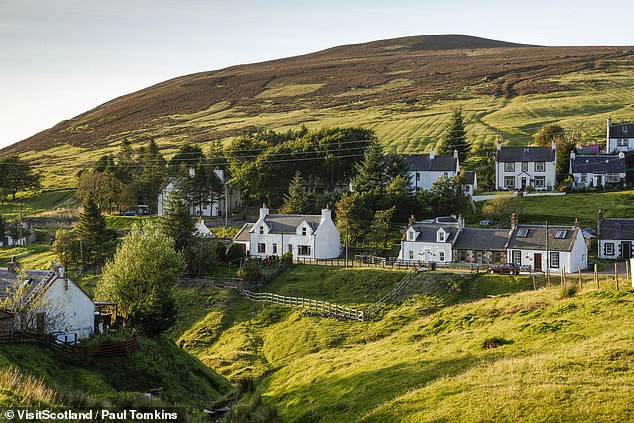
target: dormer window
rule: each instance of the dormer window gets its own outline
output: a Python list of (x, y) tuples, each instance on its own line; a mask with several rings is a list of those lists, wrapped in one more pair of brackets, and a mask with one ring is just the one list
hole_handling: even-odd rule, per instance
[(445, 233), (442, 231), (441, 230), (438, 234), (439, 243), (440, 242), (444, 242), (445, 240)]
[(261, 226), (259, 228), (259, 234), (264, 234), (264, 228), (265, 227)]
[(623, 126), (622, 128), (622, 132), (625, 133), (627, 133), (628, 132), (627, 127), (628, 126)]
[(415, 232), (413, 231), (408, 231), (407, 234), (407, 240), (410, 241), (414, 241), (415, 239)]
[(304, 226), (302, 229), (302, 236), (306, 236), (307, 232), (306, 228)]

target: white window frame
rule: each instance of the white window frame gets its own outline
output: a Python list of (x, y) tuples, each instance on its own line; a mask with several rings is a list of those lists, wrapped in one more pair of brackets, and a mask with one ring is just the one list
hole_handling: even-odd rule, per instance
[(307, 231), (306, 227), (302, 227), (302, 236), (306, 236), (307, 235)]
[(546, 180), (545, 176), (537, 176), (536, 175), (534, 185), (535, 183), (535, 188), (542, 188), (546, 186)]
[(627, 147), (628, 145), (628, 139), (626, 138), (618, 138), (617, 141), (617, 147)]
[(264, 228), (262, 224), (259, 228), (259, 234), (264, 234)]
[(309, 245), (298, 245), (298, 256), (310, 256), (311, 254), (311, 246)]
[(534, 169), (535, 167), (535, 172), (545, 172), (546, 168), (545, 162), (541, 161), (537, 162), (535, 162)]
[(586, 182), (587, 184), (587, 173), (581, 173), (580, 176), (580, 182), (585, 184)]
[(560, 267), (560, 256), (559, 252), (550, 252), (549, 263), (550, 268), (557, 269)]
[(611, 256), (615, 254), (615, 250), (614, 245), (613, 243), (605, 243), (604, 246), (604, 255), (609, 255)]
[(504, 171), (507, 172), (515, 172), (515, 163), (513, 162), (504, 162)]
[(443, 251), (439, 251), (439, 261), (445, 261), (445, 252)]
[[(515, 177), (513, 176), (505, 176), (504, 179), (504, 186), (508, 188), (515, 188)], [(509, 183), (510, 180), (513, 183)]]
[(528, 172), (528, 166), (529, 168), (528, 162), (522, 162), (522, 172)]
[(413, 260), (414, 258), (414, 252), (413, 250), (409, 250), (408, 252), (408, 256), (409, 260)]
[(619, 182), (620, 182), (620, 177), (619, 173), (607, 173), (606, 176), (606, 182), (610, 183)]
[(411, 231), (408, 231), (407, 234), (407, 240), (410, 241), (415, 241), (415, 232)]
[(266, 252), (266, 243), (257, 243), (257, 253), (261, 254), (265, 254)]
[(276, 243), (273, 243), (272, 246), (272, 254), (277, 254), (278, 252), (278, 247)]
[(439, 231), (438, 234), (439, 243), (440, 242), (444, 242), (445, 240), (445, 233), (443, 231)]
[(512, 262), (516, 264), (521, 266), (521, 250), (512, 250), (512, 255), (511, 253), (512, 258)]

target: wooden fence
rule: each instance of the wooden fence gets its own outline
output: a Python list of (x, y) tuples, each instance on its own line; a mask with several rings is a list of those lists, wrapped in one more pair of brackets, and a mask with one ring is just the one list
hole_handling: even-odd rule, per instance
[(397, 297), (404, 289), (418, 274), (420, 270), (414, 269), (412, 271), (408, 272), (406, 276), (399, 281), (388, 293), (374, 303), (370, 310), (370, 314), (374, 315), (384, 308), (387, 304), (389, 300), (390, 301)]
[(244, 290), (241, 293), (244, 297), (253, 301), (264, 302), (294, 307), (299, 307), (325, 314), (329, 316), (336, 317), (348, 320), (353, 320), (364, 321), (368, 319), (368, 313), (365, 311), (342, 306), (324, 301), (306, 298), (286, 296), (265, 292), (255, 292)]

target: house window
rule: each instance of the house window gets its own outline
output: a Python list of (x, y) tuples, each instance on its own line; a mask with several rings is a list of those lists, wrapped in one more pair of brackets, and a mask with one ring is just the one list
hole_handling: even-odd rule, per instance
[(264, 234), (264, 227), (262, 226), (259, 227), (259, 232), (260, 234)]
[(504, 171), (507, 172), (514, 172), (515, 170), (515, 163), (513, 162), (505, 162), (504, 165)]
[(515, 184), (515, 178), (512, 176), (506, 176), (504, 179), (504, 183), (505, 187), (510, 188), (514, 188)]
[(627, 133), (628, 131), (628, 130), (627, 126), (622, 126), (622, 131), (623, 133)]
[(260, 253), (266, 253), (266, 244), (264, 243), (258, 243), (257, 246), (257, 252)]
[(522, 162), (522, 172), (528, 172), (528, 162)]
[(493, 255), (493, 262), (495, 263), (499, 263), (503, 262), (503, 254), (500, 252), (494, 252)]
[(580, 175), (580, 179), (581, 183), (587, 183), (587, 174), (585, 173), (581, 173)]
[(466, 262), (467, 260), (467, 252), (463, 250), (462, 249), (459, 253), (459, 261), (462, 262)]
[(448, 172), (444, 172), (444, 177), (447, 178), (448, 178)]
[(278, 252), (278, 248), (276, 243), (275, 243), (273, 244), (272, 245), (272, 254), (277, 254)]
[(535, 171), (538, 172), (545, 172), (545, 162), (541, 161), (543, 162), (535, 162)]
[(293, 246), (292, 244), (288, 244), (288, 252), (291, 252), (291, 254), (293, 250)]
[(407, 236), (408, 236), (407, 240), (410, 241), (414, 241), (415, 239), (415, 232), (411, 231), (408, 231)]
[(444, 251), (440, 251), (439, 254), (439, 259), (440, 261), (444, 261), (445, 259), (445, 253)]
[(627, 147), (628, 145), (628, 140), (626, 139), (621, 138), (617, 139), (617, 146), (620, 147)]
[(513, 250), (512, 253), (513, 263), (518, 264), (516, 265), (521, 265), (521, 251), (519, 250)]
[(437, 238), (439, 238), (439, 242), (444, 242), (445, 240), (445, 233), (441, 231), (441, 232), (438, 233), (439, 237)]
[(306, 228), (304, 226), (302, 229), (302, 236), (306, 236), (307, 232)]
[(298, 255), (305, 256), (310, 256), (311, 254), (311, 247), (307, 245), (298, 245)]
[(614, 244), (612, 243), (607, 243), (605, 244), (604, 245), (604, 251), (605, 255), (614, 255)]
[(535, 179), (535, 187), (538, 188), (542, 187), (541, 188), (545, 187), (545, 176), (536, 176)]
[(559, 262), (559, 252), (550, 252), (550, 268), (559, 268), (560, 263)]
[(409, 255), (408, 253), (409, 260), (413, 260), (414, 258), (414, 254), (413, 250), (410, 250), (408, 251)]
[(620, 182), (620, 175), (617, 173), (607, 173), (606, 182)]
[(420, 172), (416, 172), (416, 181), (419, 181), (420, 179)]
[(207, 204), (203, 204), (202, 208), (203, 210), (207, 210), (208, 209), (208, 205)]

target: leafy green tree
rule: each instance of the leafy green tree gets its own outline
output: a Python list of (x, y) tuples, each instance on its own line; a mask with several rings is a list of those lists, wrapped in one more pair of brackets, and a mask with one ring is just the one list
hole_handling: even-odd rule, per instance
[(93, 171), (82, 172), (79, 178), (78, 184), (75, 195), (85, 203), (90, 198), (95, 202), (98, 208), (102, 210), (107, 209), (112, 210), (113, 206), (121, 203), (121, 196), (123, 189), (122, 183), (118, 181), (114, 173), (99, 172)]
[(164, 213), (160, 220), (160, 227), (162, 231), (174, 241), (174, 247), (176, 251), (183, 252), (189, 247), (192, 242), (196, 228), (194, 218), (191, 217), (189, 207), (186, 200), (183, 196), (179, 189), (174, 189), (169, 195)]
[(570, 171), (570, 153), (576, 150), (576, 144), (574, 140), (569, 139), (565, 139), (557, 145), (556, 168), (556, 173), (559, 175), (568, 175)]
[(113, 260), (106, 262), (101, 281), (97, 284), (96, 299), (116, 302), (123, 317), (134, 326), (151, 335), (156, 335), (170, 327), (175, 320), (177, 312), (173, 297), (173, 286), (185, 271), (186, 265), (183, 256), (174, 249), (174, 241), (164, 233), (153, 223), (147, 223), (141, 227), (134, 227), (118, 248)]
[(387, 242), (389, 237), (390, 224), (396, 208), (394, 205), (393, 207), (383, 210), (378, 210), (374, 213), (374, 217), (371, 224), (370, 229), (370, 235), (372, 240), (378, 246)]
[(344, 194), (336, 204), (336, 225), (340, 233), (342, 244), (345, 244), (347, 232), (348, 236), (349, 243), (356, 243), (361, 241), (367, 232), (368, 223), (372, 218), (372, 211), (363, 206), (361, 196), (356, 192), (351, 194)]
[(1, 215), (0, 217), (0, 241), (1, 243), (5, 236), (5, 221), (3, 217)]
[(471, 144), (467, 137), (464, 119), (460, 108), (456, 108), (452, 112), (449, 119), (446, 124), (440, 141), (437, 145), (437, 154), (449, 156), (453, 155), (455, 149), (458, 152), (459, 159), (461, 163), (465, 161), (467, 156), (471, 149)]
[(378, 142), (374, 142), (365, 151), (363, 160), (355, 165), (355, 169), (356, 173), (352, 183), (356, 192), (374, 192), (383, 189), (387, 182), (385, 154), (382, 146)]
[[(222, 196), (224, 187), (223, 183), (211, 168), (207, 166), (205, 159), (203, 159), (195, 166), (193, 176), (188, 176), (188, 180), (186, 184), (187, 194), (190, 203), (198, 208), (200, 216), (202, 214), (202, 209), (204, 204), (211, 204), (216, 201)], [(180, 183), (184, 182), (181, 178)]]
[(245, 254), (241, 244), (232, 243), (227, 250), (227, 262), (231, 263), (235, 263), (239, 261), (244, 258)]
[(116, 178), (123, 184), (126, 185), (132, 182), (134, 170), (139, 165), (134, 160), (132, 146), (128, 139), (124, 138), (122, 142), (117, 156), (118, 160), (115, 173)]
[(313, 195), (309, 193), (306, 187), (306, 183), (300, 172), (298, 171), (290, 182), (288, 193), (284, 197), (284, 202), (280, 210), (281, 213), (294, 214), (308, 214), (313, 212), (315, 208), (315, 200)]
[(75, 263), (79, 263), (81, 253), (79, 240), (73, 232), (68, 230), (58, 230), (55, 235), (55, 240), (51, 248), (52, 252), (57, 256), (59, 262), (66, 266)]
[(116, 171), (116, 166), (113, 155), (106, 154), (99, 157), (99, 158), (95, 163), (93, 167), (93, 171), (97, 173), (104, 173), (102, 172), (115, 173)]
[(189, 144), (185, 144), (180, 147), (175, 155), (170, 160), (168, 163), (169, 172), (171, 176), (179, 169), (184, 169), (195, 168), (204, 158), (204, 154), (200, 147)]
[(508, 218), (516, 211), (519, 205), (517, 199), (509, 195), (498, 195), (484, 203), (481, 210), (484, 215), (491, 218), (496, 221), (499, 221), (503, 219)]
[(219, 261), (217, 244), (218, 242), (211, 239), (195, 236), (190, 242), (188, 248), (183, 252), (187, 263), (187, 274), (193, 277), (201, 277), (213, 275), (215, 267)]
[(547, 124), (543, 125), (534, 137), (534, 145), (540, 146), (551, 147), (553, 141), (558, 144), (562, 142), (565, 137), (565, 133), (563, 128), (558, 124)]
[(237, 277), (243, 280), (248, 283), (254, 284), (259, 282), (262, 278), (263, 273), (260, 265), (254, 261), (247, 261), (238, 271), (236, 274)]
[(41, 187), (40, 181), (42, 176), (33, 170), (29, 162), (22, 160), (16, 155), (0, 159), (0, 191), (11, 195), (14, 201), (17, 193), (24, 190), (39, 190)]
[(456, 178), (450, 178), (443, 176), (434, 182), (430, 190), (423, 190), (418, 192), (417, 196), (422, 207), (430, 207), (435, 216), (447, 215), (454, 212), (462, 212), (468, 205), (468, 200), (463, 194), (461, 187)]

